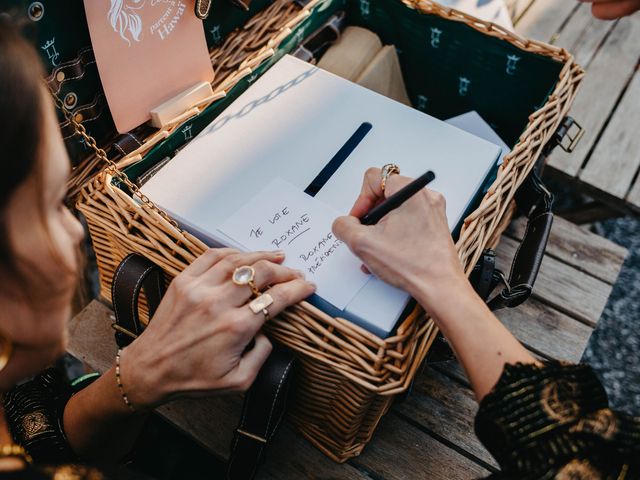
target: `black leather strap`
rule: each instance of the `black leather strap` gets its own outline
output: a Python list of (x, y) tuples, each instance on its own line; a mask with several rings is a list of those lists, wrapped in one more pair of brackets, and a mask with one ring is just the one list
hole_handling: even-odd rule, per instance
[[(274, 346), (272, 353), (261, 369), (244, 399), (241, 419), (233, 439), (227, 474), (228, 480), (249, 480), (253, 479), (264, 457), (266, 447), (277, 431), (286, 410), (286, 401), (293, 372), (294, 356), (287, 350), (278, 346)], [(131, 254), (124, 258), (115, 271), (112, 287), (112, 296), (115, 316), (116, 342), (121, 347), (128, 345), (143, 331), (138, 314), (138, 303), (140, 292), (143, 287), (149, 308), (150, 316), (155, 312), (164, 293), (164, 285), (162, 269), (144, 257), (137, 254)]]
[[(105, 94), (100, 91), (94, 98), (91, 104), (82, 105), (76, 106), (72, 113), (83, 125), (87, 126), (87, 124), (101, 118), (105, 112), (109, 112)], [(78, 135), (72, 122), (65, 120), (59, 124), (63, 138), (65, 141)]]
[(62, 87), (66, 82), (78, 80), (84, 77), (86, 69), (89, 65), (95, 64), (96, 60), (93, 51), (89, 46), (79, 51), (77, 58), (59, 65), (51, 73), (46, 79), (46, 81), (49, 87), (56, 95), (59, 94)]
[(294, 358), (290, 352), (275, 345), (273, 351), (259, 373), (257, 378), (245, 397), (240, 424), (234, 435), (227, 473), (227, 480), (248, 480), (253, 479), (259, 466), (263, 462), (265, 448), (277, 430), (286, 410), (286, 400), (293, 372)]
[(144, 288), (148, 306), (150, 319), (153, 316), (164, 294), (164, 284), (162, 270), (158, 266), (141, 255), (135, 254), (130, 254), (122, 260), (114, 273), (112, 288), (112, 299), (115, 316), (115, 322), (113, 326), (116, 331), (115, 336), (117, 345), (123, 347), (129, 344), (143, 331), (138, 312), (138, 303), (141, 289)]
[[(516, 193), (515, 197), (518, 210), (528, 216), (528, 223), (520, 245), (513, 259), (508, 280), (500, 271), (495, 268), (495, 253), (491, 250), (486, 250), (470, 276), (470, 280), (476, 291), (487, 303), (492, 310), (496, 310), (507, 307), (512, 308), (518, 306), (528, 299), (532, 292), (544, 254), (553, 222), (553, 215), (552, 211), (553, 197), (543, 184), (536, 170), (530, 173)], [(491, 299), (487, 300), (489, 296), (500, 282), (504, 285), (502, 291)]]
[(113, 141), (113, 148), (117, 151), (119, 155), (126, 156), (142, 146), (146, 138), (158, 130), (146, 124), (144, 124), (130, 131), (120, 135)]
[(327, 22), (314, 32), (305, 38), (301, 45), (300, 45), (290, 54), (306, 62), (316, 63), (328, 49), (331, 45), (340, 39), (342, 30), (346, 27), (346, 15), (344, 11), (340, 11), (332, 16)]
[(486, 249), (471, 273), (469, 280), (476, 292), (482, 299), (486, 301), (491, 293), (497, 285), (495, 276), (496, 270), (495, 261), (495, 252), (491, 249)]

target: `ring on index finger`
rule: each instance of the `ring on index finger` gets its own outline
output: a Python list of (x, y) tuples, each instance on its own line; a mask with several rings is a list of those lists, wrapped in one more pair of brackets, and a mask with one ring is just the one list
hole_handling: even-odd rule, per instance
[(245, 265), (239, 267), (235, 269), (232, 276), (232, 280), (235, 285), (241, 286), (248, 285), (255, 297), (259, 297), (261, 294), (254, 281), (255, 279), (255, 269), (251, 266)]
[(394, 174), (400, 174), (400, 167), (396, 164), (390, 163), (383, 166), (381, 170), (381, 191), (383, 192), (385, 191), (387, 179)]

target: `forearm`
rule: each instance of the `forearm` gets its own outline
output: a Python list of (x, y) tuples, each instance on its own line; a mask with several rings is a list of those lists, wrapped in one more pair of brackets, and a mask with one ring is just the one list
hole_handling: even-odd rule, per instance
[(473, 290), (466, 278), (460, 277), (442, 283), (436, 288), (419, 286), (414, 296), (423, 306), (431, 305), (427, 309), (450, 344), (466, 373), (479, 402), (494, 387), (507, 363), (536, 363), (535, 359), (495, 316)]
[(66, 405), (63, 420), (65, 432), (71, 446), (76, 453), (84, 459), (103, 462), (113, 462), (121, 460), (126, 454), (130, 452), (144, 424), (146, 417), (146, 413), (134, 412), (126, 406), (118, 389), (115, 376), (115, 367), (112, 367), (93, 383), (73, 396)]

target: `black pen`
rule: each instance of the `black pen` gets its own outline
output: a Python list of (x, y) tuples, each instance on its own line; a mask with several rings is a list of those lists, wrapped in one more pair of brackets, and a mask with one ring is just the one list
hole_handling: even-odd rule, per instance
[(417, 178), (394, 194), (389, 197), (381, 203), (373, 208), (360, 219), (362, 225), (374, 225), (386, 215), (393, 210), (397, 208), (435, 179), (435, 174), (431, 171), (427, 171), (426, 173)]

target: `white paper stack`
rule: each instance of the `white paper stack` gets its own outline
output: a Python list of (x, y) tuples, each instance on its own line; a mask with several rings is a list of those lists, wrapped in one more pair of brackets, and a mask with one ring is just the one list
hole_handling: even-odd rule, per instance
[[(427, 115), (287, 55), (270, 69), (147, 183), (141, 191), (211, 245), (227, 245), (252, 250), (261, 245), (249, 231), (262, 226), (268, 246), (273, 232), (264, 217), (269, 209), (288, 208), (294, 212), (296, 192), (304, 191), (362, 124), (369, 123), (371, 128), (316, 194), (311, 208), (320, 212), (310, 220), (316, 240), (327, 228), (327, 217), (348, 213), (360, 190), (364, 173), (368, 167), (397, 162), (404, 175), (416, 177), (428, 170), (435, 171), (436, 180), (428, 187), (443, 193), (446, 198), (449, 226), (453, 232), (488, 175), (494, 169), (501, 152), (499, 147)], [(408, 295), (369, 275), (344, 303), (323, 299), (321, 288), (311, 301), (331, 314), (348, 318), (383, 338), (390, 334), (410, 299)], [(347, 260), (333, 263), (322, 271), (337, 283), (360, 263)], [(278, 189), (273, 184), (289, 185)], [(269, 207), (258, 208), (261, 202)]]

